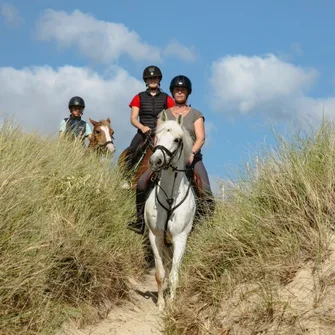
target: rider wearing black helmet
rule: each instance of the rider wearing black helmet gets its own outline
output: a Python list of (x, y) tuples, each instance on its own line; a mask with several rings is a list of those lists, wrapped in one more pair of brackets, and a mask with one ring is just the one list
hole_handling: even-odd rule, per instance
[[(175, 120), (179, 114), (183, 114), (183, 125), (189, 132), (193, 141), (192, 153), (191, 154), (188, 161), (188, 166), (198, 174), (201, 180), (202, 188), (202, 192), (204, 196), (204, 202), (202, 201), (203, 208), (199, 210), (201, 214), (205, 214), (205, 212), (212, 214), (214, 207), (214, 200), (210, 185), (209, 178), (205, 167), (203, 163), (203, 157), (201, 150), (205, 142), (205, 129), (204, 125), (205, 119), (204, 115), (198, 110), (193, 108), (187, 104), (188, 98), (192, 91), (192, 82), (186, 75), (178, 75), (171, 80), (170, 87), (170, 91), (175, 101), (175, 106), (166, 110), (167, 119)], [(209, 206), (204, 206), (205, 202)]]
[(73, 138), (80, 138), (83, 140), (92, 133), (90, 125), (86, 122), (81, 119), (83, 112), (85, 108), (85, 104), (84, 99), (78, 96), (74, 96), (69, 100), (68, 107), (70, 111), (70, 115), (68, 118), (64, 118), (61, 122), (59, 128), (60, 136), (69, 135)]
[(131, 109), (131, 114), (130, 121), (133, 126), (138, 129), (136, 134), (132, 140), (130, 145), (127, 149), (127, 159), (126, 161), (128, 170), (130, 170), (134, 163), (134, 155), (137, 149), (145, 140), (146, 136), (154, 134), (156, 127), (158, 114), (164, 109), (174, 106), (174, 100), (167, 94), (160, 89), (160, 83), (163, 76), (160, 68), (154, 65), (150, 65), (144, 69), (142, 77), (147, 87), (146, 90), (135, 95), (129, 105)]
[[(186, 99), (192, 92), (192, 84), (190, 80), (187, 76), (181, 75), (177, 75), (179, 76), (176, 76), (171, 80), (169, 88), (172, 95), (173, 97), (173, 92), (175, 88), (185, 88), (187, 92), (187, 96)], [(186, 100), (181, 102), (176, 102), (176, 105), (180, 105), (184, 106), (186, 102)]]

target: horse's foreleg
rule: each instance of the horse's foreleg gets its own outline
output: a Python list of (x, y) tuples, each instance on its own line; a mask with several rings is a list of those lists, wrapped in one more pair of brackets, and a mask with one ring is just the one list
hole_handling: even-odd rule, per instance
[(160, 310), (164, 310), (165, 304), (163, 293), (164, 286), (165, 272), (163, 261), (163, 238), (160, 236), (158, 237), (154, 235), (150, 230), (149, 232), (149, 238), (152, 249), (154, 254), (155, 262), (155, 269), (156, 267), (155, 278), (157, 283), (158, 291), (158, 300), (157, 304)]
[(184, 253), (185, 253), (186, 245), (188, 234), (184, 233), (183, 233), (173, 237), (174, 254), (173, 252), (172, 266), (169, 278), (170, 286), (170, 298), (171, 302), (174, 299), (178, 282), (179, 274), (179, 270)]

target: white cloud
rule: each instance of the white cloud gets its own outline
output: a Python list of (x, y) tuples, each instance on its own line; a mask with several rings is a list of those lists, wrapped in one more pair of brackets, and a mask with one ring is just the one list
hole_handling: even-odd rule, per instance
[(43, 41), (54, 41), (62, 48), (77, 48), (85, 56), (97, 62), (110, 64), (118, 60), (121, 56), (126, 55), (136, 61), (156, 62), (161, 63), (164, 57), (174, 57), (187, 62), (194, 61), (196, 58), (192, 49), (182, 45), (177, 41), (173, 41), (164, 48), (160, 48), (152, 45), (142, 40), (140, 36), (123, 24), (99, 20), (89, 14), (76, 10), (70, 13), (48, 9), (44, 11), (37, 24), (37, 38)]
[(320, 121), (324, 116), (328, 119), (334, 119), (335, 115), (335, 97), (331, 97), (324, 99), (319, 99), (308, 97), (302, 97), (293, 101), (292, 107), (293, 106), (292, 110), (296, 113), (299, 119), (305, 119), (310, 122), (310, 118)]
[(24, 21), (22, 17), (20, 16), (18, 11), (16, 7), (13, 5), (9, 3), (2, 3), (0, 7), (0, 13), (1, 15), (4, 19), (6, 24), (9, 26), (13, 28), (15, 28), (21, 25), (23, 22)]
[(172, 41), (164, 48), (163, 53), (164, 56), (170, 56), (175, 57), (182, 60), (186, 62), (194, 62), (196, 59), (196, 57), (194, 49), (185, 46), (179, 42), (175, 40), (173, 41)]
[(86, 56), (96, 61), (106, 63), (111, 63), (117, 60), (124, 53), (135, 60), (160, 61), (161, 58), (159, 49), (141, 40), (140, 36), (134, 31), (129, 30), (124, 24), (109, 22), (98, 20), (89, 14), (85, 14), (78, 10), (76, 10), (69, 14), (63, 11), (56, 11), (48, 9), (44, 13), (39, 20), (37, 26), (37, 35), (40, 40), (49, 41), (55, 40), (62, 47), (72, 47), (77, 48)]
[(313, 69), (306, 69), (295, 66), (278, 58), (271, 54), (264, 57), (255, 56), (249, 57), (240, 55), (234, 56), (228, 56), (220, 59), (212, 63), (210, 82), (212, 94), (211, 99), (214, 109), (221, 112), (246, 114), (249, 113), (264, 113), (275, 118), (286, 118), (310, 116), (316, 116), (321, 117), (323, 113), (330, 115), (334, 110), (334, 99), (319, 100), (308, 97), (308, 92), (315, 83), (318, 77), (317, 71)]
[(118, 67), (113, 67), (103, 76), (84, 68), (78, 68), (70, 66), (66, 66), (56, 69), (47, 66), (18, 69), (7, 67), (0, 68), (0, 117), (14, 117), (17, 123), (21, 124), (25, 130), (30, 131), (38, 130), (40, 133), (48, 135), (57, 134), (60, 121), (69, 115), (67, 104), (72, 96), (78, 95), (83, 97), (86, 103), (83, 119), (88, 122), (88, 117), (98, 120), (110, 117), (112, 122), (112, 126), (115, 131), (116, 145), (118, 150), (123, 149), (128, 146), (132, 137), (135, 133), (135, 129), (129, 124), (130, 109), (128, 105), (133, 95), (143, 89), (143, 83), (130, 76), (127, 72)]

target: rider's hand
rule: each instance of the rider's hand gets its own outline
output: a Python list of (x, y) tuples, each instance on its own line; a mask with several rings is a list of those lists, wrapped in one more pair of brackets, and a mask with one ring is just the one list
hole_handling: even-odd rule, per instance
[(191, 166), (193, 162), (194, 158), (194, 156), (192, 152), (188, 160), (187, 165), (187, 166)]
[(141, 131), (145, 134), (149, 132), (151, 132), (151, 128), (147, 127), (148, 126), (143, 126), (141, 129)]

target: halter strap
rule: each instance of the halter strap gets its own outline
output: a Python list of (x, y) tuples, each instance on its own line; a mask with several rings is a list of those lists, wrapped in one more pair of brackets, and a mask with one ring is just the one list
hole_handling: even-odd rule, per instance
[[(153, 153), (157, 150), (161, 150), (163, 154), (164, 160), (163, 166), (166, 170), (170, 165), (171, 160), (175, 157), (179, 149), (180, 149), (180, 153), (178, 159), (179, 160), (184, 146), (183, 141), (180, 139), (179, 139), (177, 148), (176, 149), (174, 152), (172, 152), (165, 147), (161, 145), (154, 146)], [(171, 166), (174, 171), (178, 171), (178, 169), (174, 167)], [(170, 162), (167, 161), (167, 159), (166, 155), (170, 158)]]

